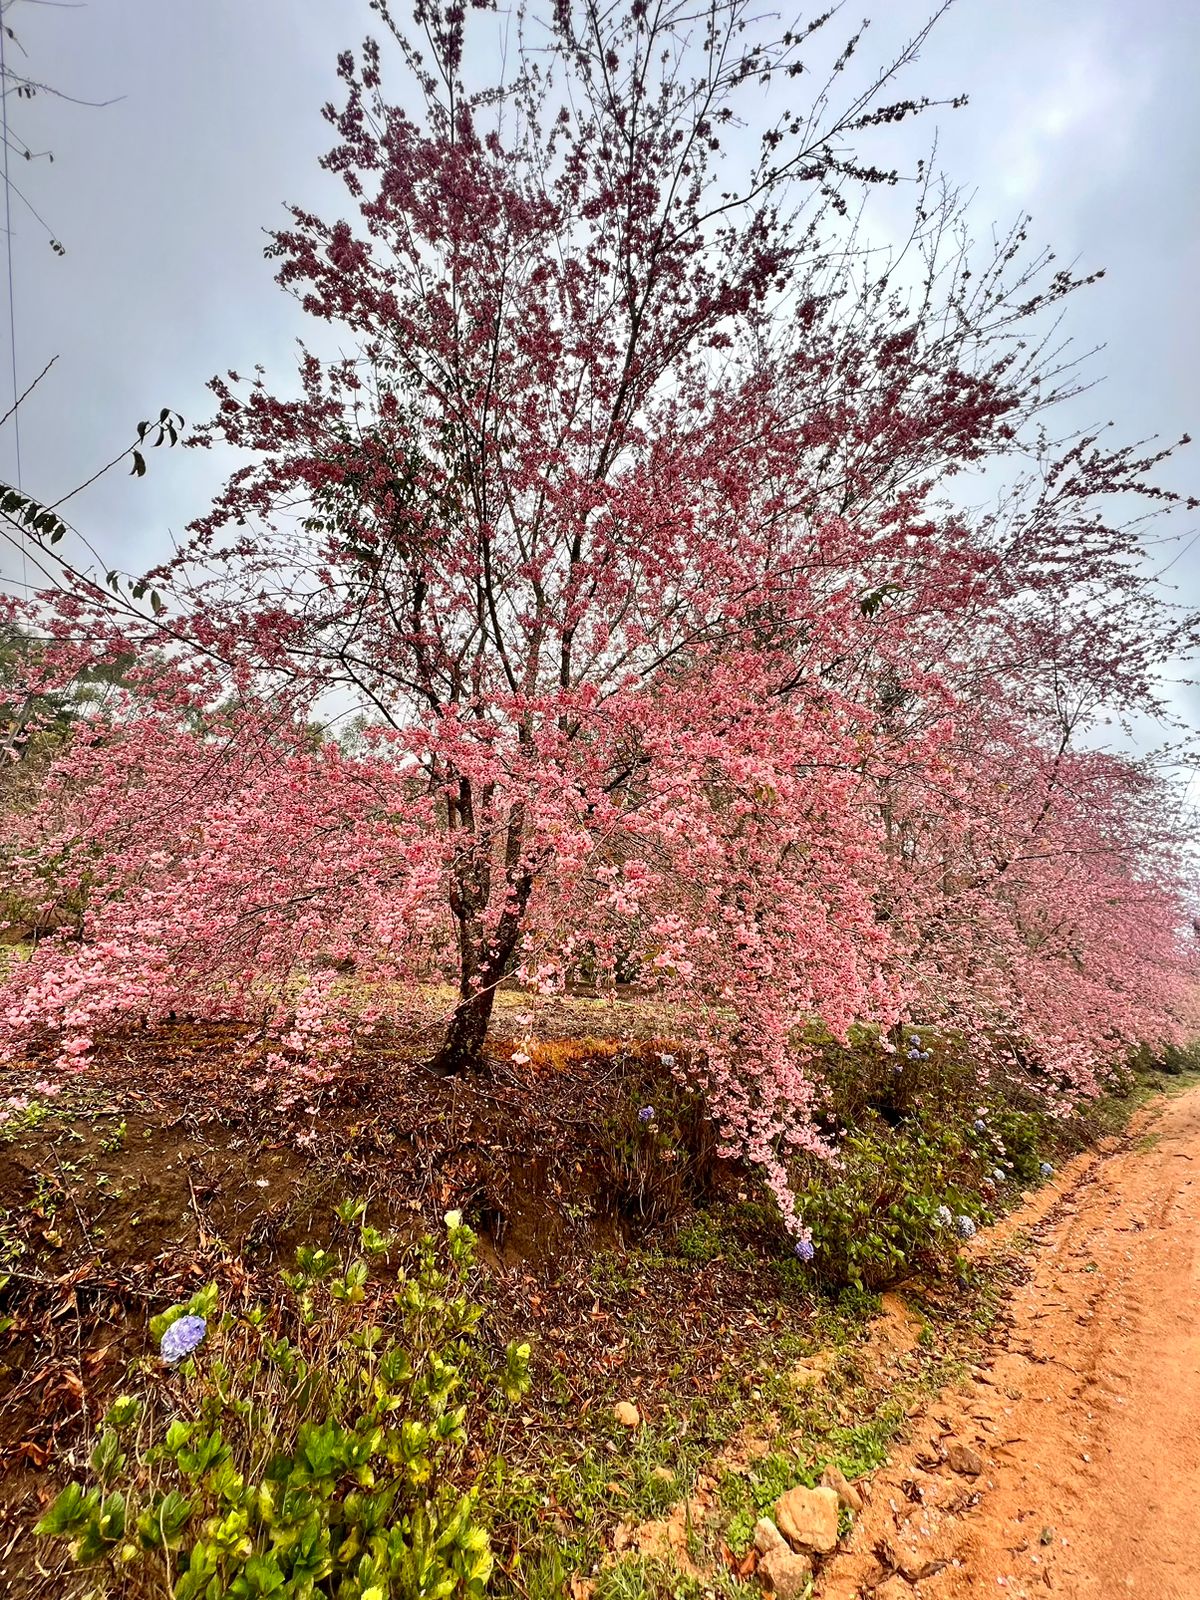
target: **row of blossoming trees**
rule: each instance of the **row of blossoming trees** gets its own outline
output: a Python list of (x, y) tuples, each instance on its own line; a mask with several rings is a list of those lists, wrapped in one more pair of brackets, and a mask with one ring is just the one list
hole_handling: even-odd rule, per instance
[[(890, 126), (924, 109), (889, 88), (919, 45), (835, 112), (855, 40), (806, 110), (790, 103), (822, 25), (768, 39), (742, 1), (555, 5), (551, 15), (519, 17), (507, 82), (474, 83), (469, 15), (422, 0), (411, 39), (375, 4), (407, 67), (408, 107), (385, 99), (376, 45), (338, 63), (344, 91), (327, 168), (345, 182), (352, 222), (295, 211), (268, 251), (305, 313), (334, 330), (334, 358), (303, 350), (297, 382), (281, 391), (232, 373), (213, 383), (218, 413), (192, 442), (235, 446), (244, 462), (172, 560), (135, 580), (56, 558), (54, 520), (22, 534), (51, 581), (32, 611), (50, 642), (38, 656), (42, 690), (106, 659), (134, 660), (118, 707), (78, 723), (9, 851), (13, 885), (45, 921), (74, 906), (83, 936), (45, 938), (3, 983), (3, 1046), (15, 1054), (47, 1028), (80, 1060), (103, 1028), (171, 1012), (240, 1018), (277, 1004), (283, 1057), (332, 1059), (413, 980), (449, 972), (461, 995), (433, 1065), (460, 1072), (480, 1060), (497, 983), (513, 971), (542, 987), (625, 972), (685, 1003), (698, 1038), (691, 1060), (733, 1147), (764, 1165), (786, 1205), (787, 1150), (814, 1143), (812, 1029), (917, 1019), (958, 1031), (982, 1061), (1017, 1050), (1055, 1096), (1083, 1091), (1134, 1041), (1174, 1038), (1191, 1017), (1184, 841), (1176, 798), (1149, 765), (1098, 750), (1095, 721), (1157, 707), (1161, 663), (1191, 647), (1195, 623), (1165, 604), (1145, 570), (1138, 516), (1170, 505), (1152, 479), (1159, 456), (1078, 436), (1056, 443), (1044, 419), (1073, 381), (1046, 334), (1078, 280), (1028, 252), (1019, 227), (981, 261), (957, 230), (954, 202), (920, 179), (913, 236), (882, 265), (845, 219), (857, 193), (891, 179), (870, 154)], [(331, 735), (352, 714), (361, 730), (353, 746)], [(358, 982), (330, 976), (351, 955)]]

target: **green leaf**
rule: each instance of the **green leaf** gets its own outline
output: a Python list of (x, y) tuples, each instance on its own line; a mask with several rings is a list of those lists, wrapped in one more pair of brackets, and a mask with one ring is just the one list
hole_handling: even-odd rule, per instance
[(119, 1491), (115, 1491), (106, 1497), (101, 1507), (97, 1525), (100, 1536), (107, 1543), (115, 1543), (124, 1537), (126, 1522), (126, 1500), (124, 1494)]
[(73, 1483), (62, 1490), (35, 1526), (35, 1533), (41, 1536), (58, 1537), (75, 1535), (98, 1506), (100, 1498), (99, 1491), (92, 1489), (85, 1492), (81, 1484)]
[(149, 1324), (149, 1331), (151, 1338), (156, 1344), (160, 1342), (164, 1333), (171, 1325), (185, 1314), (187, 1308), (182, 1304), (177, 1304), (151, 1318)]
[(121, 1450), (117, 1433), (113, 1430), (105, 1429), (91, 1452), (90, 1463), (92, 1470), (101, 1483), (106, 1483), (116, 1476), (126, 1462), (126, 1454)]
[(156, 1549), (165, 1544), (167, 1548), (175, 1548), (180, 1542), (182, 1534), (194, 1511), (193, 1503), (177, 1490), (172, 1490), (157, 1498), (153, 1506), (143, 1512), (137, 1521), (137, 1534), (144, 1548)]
[(250, 1557), (242, 1571), (242, 1577), (250, 1593), (256, 1595), (269, 1595), (279, 1593), (285, 1585), (285, 1574), (272, 1554), (255, 1554)]
[(190, 1442), (196, 1425), (191, 1422), (186, 1422), (181, 1419), (175, 1419), (169, 1426), (165, 1440), (165, 1448), (169, 1454), (175, 1455)]
[(141, 1413), (141, 1402), (134, 1396), (125, 1395), (116, 1397), (110, 1406), (104, 1420), (106, 1426), (120, 1430), (125, 1428), (136, 1422)]

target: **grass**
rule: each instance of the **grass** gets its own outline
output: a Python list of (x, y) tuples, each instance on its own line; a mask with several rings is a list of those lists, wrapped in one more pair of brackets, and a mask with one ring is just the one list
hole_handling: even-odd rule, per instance
[(705, 1584), (667, 1560), (639, 1555), (627, 1555), (605, 1567), (598, 1576), (595, 1587), (595, 1600), (704, 1600), (711, 1591)]
[[(781, 1493), (798, 1484), (816, 1485), (826, 1464), (835, 1464), (852, 1480), (881, 1466), (914, 1408), (960, 1377), (996, 1318), (1016, 1257), (1008, 1254), (981, 1267), (971, 1290), (925, 1322), (914, 1350), (886, 1377), (868, 1348), (873, 1298), (849, 1294), (845, 1305), (827, 1304), (819, 1317), (816, 1339), (779, 1329), (761, 1343), (754, 1364), (724, 1376), (705, 1395), (669, 1408), (630, 1438), (611, 1428), (598, 1428), (582, 1455), (546, 1456), (538, 1472), (513, 1482), (496, 1481), (490, 1503), (498, 1522), (513, 1527), (521, 1561), (499, 1584), (534, 1600), (567, 1592), (547, 1587), (565, 1560), (574, 1574), (595, 1574), (596, 1593), (657, 1599), (719, 1589), (728, 1581), (721, 1546), (740, 1556), (749, 1548), (756, 1519), (770, 1512)], [(703, 1584), (668, 1561), (640, 1553), (608, 1558), (608, 1531), (616, 1517), (626, 1524), (649, 1523), (696, 1493), (706, 1480), (715, 1484), (715, 1515), (693, 1526), (688, 1554), (705, 1575)], [(832, 1357), (826, 1378), (814, 1389), (797, 1389), (788, 1377), (792, 1367), (821, 1353)], [(556, 1524), (546, 1530), (546, 1502), (570, 1510), (566, 1536)], [(758, 1457), (730, 1448), (750, 1434), (767, 1447)]]

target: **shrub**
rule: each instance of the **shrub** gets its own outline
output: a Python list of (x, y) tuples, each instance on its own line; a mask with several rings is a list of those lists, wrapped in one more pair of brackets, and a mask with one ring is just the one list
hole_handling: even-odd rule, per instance
[[(477, 1515), (477, 1488), (465, 1479), (465, 1361), (481, 1311), (462, 1291), (473, 1257), (474, 1236), (453, 1212), (448, 1218), (448, 1266), (443, 1269), (429, 1237), (412, 1251), (389, 1298), (371, 1278), (369, 1257), (385, 1255), (392, 1243), (366, 1224), (361, 1202), (338, 1207), (354, 1247), (338, 1250), (303, 1247), (271, 1307), (220, 1315), (215, 1285), (151, 1322), (157, 1339), (185, 1317), (206, 1319), (208, 1336), (145, 1408), (131, 1395), (114, 1403), (91, 1455), (91, 1483), (71, 1483), (37, 1524), (40, 1535), (67, 1540), (75, 1561), (99, 1566), (106, 1580), (96, 1592), (174, 1596), (174, 1600), (241, 1600), (259, 1596), (338, 1600), (455, 1600), (482, 1595), (492, 1568), (488, 1536)], [(502, 1371), (483, 1374), (515, 1401), (527, 1386), (528, 1346), (510, 1345)], [(179, 1350), (192, 1343), (203, 1325), (189, 1322), (174, 1337)]]
[(1154, 1071), (1173, 1076), (1200, 1071), (1200, 1040), (1194, 1040), (1183, 1046), (1168, 1043), (1157, 1047), (1143, 1044), (1131, 1052), (1129, 1062), (1132, 1069), (1142, 1074), (1147, 1074)]
[(924, 1262), (952, 1251), (954, 1236), (946, 1215), (978, 1218), (984, 1208), (976, 1189), (979, 1177), (977, 1160), (960, 1133), (949, 1127), (893, 1129), (881, 1121), (869, 1122), (849, 1132), (837, 1166), (815, 1161), (795, 1180), (799, 1211), (811, 1231), (814, 1254), (812, 1270), (827, 1285), (874, 1289), (901, 1278)]
[(1010, 1169), (1014, 1179), (1026, 1183), (1039, 1181), (1041, 1158), (1039, 1144), (1044, 1132), (1045, 1117), (1037, 1113), (1006, 1106), (991, 1110), (987, 1119), (992, 1147), (998, 1156), (1001, 1166)]
[(657, 1054), (657, 1074), (646, 1070), (646, 1063), (635, 1060), (623, 1085), (620, 1105), (600, 1126), (597, 1147), (597, 1178), (601, 1201), (605, 1208), (634, 1226), (660, 1224), (681, 1215), (687, 1201), (706, 1197), (713, 1193), (718, 1166), (716, 1132), (700, 1095), (686, 1091), (661, 1071), (674, 1065), (674, 1056)]

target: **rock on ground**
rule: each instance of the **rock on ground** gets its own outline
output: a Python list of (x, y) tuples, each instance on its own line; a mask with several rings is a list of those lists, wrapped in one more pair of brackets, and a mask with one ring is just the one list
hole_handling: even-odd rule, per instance
[(797, 1487), (786, 1492), (777, 1502), (775, 1520), (779, 1530), (795, 1549), (827, 1553), (837, 1545), (839, 1500), (836, 1491), (826, 1487), (812, 1489)]
[(847, 1479), (839, 1467), (833, 1464), (828, 1464), (822, 1474), (821, 1485), (835, 1491), (840, 1504), (856, 1515), (863, 1509), (864, 1499), (858, 1488)]
[(790, 1549), (775, 1523), (770, 1518), (760, 1518), (755, 1525), (753, 1540), (754, 1547), (761, 1557), (775, 1550), (785, 1550)]
[(983, 1472), (984, 1464), (982, 1457), (975, 1449), (956, 1440), (947, 1449), (947, 1463), (953, 1472), (969, 1477), (977, 1477)]
[(812, 1563), (807, 1555), (793, 1552), (781, 1543), (760, 1559), (757, 1571), (762, 1582), (778, 1600), (799, 1600), (805, 1595), (808, 1583), (812, 1575)]

